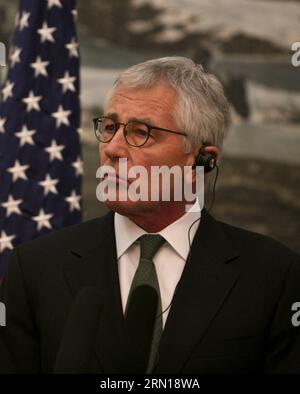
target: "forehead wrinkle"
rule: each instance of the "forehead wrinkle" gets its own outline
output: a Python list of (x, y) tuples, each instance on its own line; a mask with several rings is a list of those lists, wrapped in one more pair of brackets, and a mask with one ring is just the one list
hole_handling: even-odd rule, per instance
[(175, 104), (173, 96), (168, 96), (171, 98), (171, 102), (163, 97), (152, 98), (148, 97), (143, 98), (135, 96), (128, 96), (126, 93), (116, 92), (111, 99), (107, 106), (107, 110), (111, 105), (114, 105), (114, 101), (118, 101), (118, 98), (122, 100), (127, 100), (130, 102), (135, 102), (138, 104), (140, 103), (151, 107), (155, 116), (159, 112), (164, 112), (164, 116), (171, 116), (173, 120), (173, 112), (175, 109)]

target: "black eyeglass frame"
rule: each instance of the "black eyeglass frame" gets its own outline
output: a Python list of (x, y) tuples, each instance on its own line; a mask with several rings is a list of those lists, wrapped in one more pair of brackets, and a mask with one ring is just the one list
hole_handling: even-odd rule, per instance
[[(187, 132), (181, 132), (168, 129), (162, 128), (148, 124), (144, 122), (138, 121), (137, 120), (126, 122), (128, 123), (117, 122), (113, 119), (111, 117), (105, 116), (101, 116), (92, 119), (94, 124), (94, 130), (96, 138), (102, 143), (107, 143), (111, 141), (119, 129), (121, 125), (124, 126), (123, 130), (123, 134), (126, 141), (128, 145), (135, 147), (140, 147), (146, 144), (150, 136), (151, 131), (154, 129), (159, 131), (163, 131), (171, 133), (180, 135), (187, 136)], [(128, 142), (128, 141), (126, 137), (126, 128), (129, 123), (140, 123), (146, 126), (148, 132), (146, 140), (140, 145), (134, 145)], [(97, 123), (103, 119), (108, 119), (115, 123), (115, 130), (111, 138), (107, 141), (102, 141), (98, 138), (97, 133)]]

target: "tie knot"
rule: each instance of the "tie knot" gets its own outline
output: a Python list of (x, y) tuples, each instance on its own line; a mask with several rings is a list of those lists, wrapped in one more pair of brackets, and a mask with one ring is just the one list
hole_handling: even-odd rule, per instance
[(140, 249), (141, 253), (140, 258), (141, 258), (152, 261), (153, 258), (155, 254), (161, 246), (165, 241), (163, 237), (158, 234), (145, 234), (139, 238), (140, 242)]

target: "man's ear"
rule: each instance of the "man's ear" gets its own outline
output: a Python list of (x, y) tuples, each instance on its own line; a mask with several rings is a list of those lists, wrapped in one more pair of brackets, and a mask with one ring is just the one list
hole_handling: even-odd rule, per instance
[(215, 159), (215, 160), (217, 164), (220, 156), (220, 152), (219, 148), (215, 147), (217, 146), (210, 145), (209, 146), (205, 146), (205, 151), (208, 153), (214, 154), (213, 155)]
[[(200, 147), (200, 145), (197, 145), (196, 147), (191, 150), (188, 154), (187, 163), (186, 165), (189, 165), (194, 166), (196, 163), (196, 159), (199, 153)], [(206, 146), (204, 146), (205, 152), (213, 155), (216, 161), (217, 162), (218, 162), (220, 154), (220, 152), (219, 150), (216, 146), (210, 145)]]
[[(196, 154), (194, 160), (194, 166), (198, 165), (197, 164), (197, 157), (199, 154), (201, 149), (201, 153), (202, 157), (206, 155), (211, 156), (212, 156), (216, 163), (218, 162), (219, 156), (220, 155), (219, 150), (216, 146), (211, 145), (207, 146), (203, 146), (203, 144), (201, 148), (200, 146), (196, 152)], [(193, 182), (195, 181), (196, 177), (196, 168), (194, 168), (193, 175)], [(205, 171), (204, 176), (205, 176), (209, 173)], [(195, 153), (195, 149), (193, 152)]]
[[(196, 160), (200, 150), (200, 145), (198, 145), (192, 149), (187, 155), (188, 155), (186, 163), (187, 166), (192, 166), (192, 167), (196, 165)], [(204, 147), (205, 152), (213, 155), (216, 162), (217, 163), (219, 159), (220, 153), (219, 149), (216, 146), (210, 145)], [(192, 182), (193, 184), (196, 180), (196, 172), (194, 167), (192, 174)], [(204, 176), (208, 175), (208, 173), (205, 173)]]
[[(209, 146), (205, 146), (205, 152), (208, 154), (212, 154), (216, 164), (217, 164), (220, 156), (220, 152), (218, 148), (215, 146), (211, 145)], [(205, 171), (204, 176), (206, 176), (211, 172), (206, 172)]]
[(188, 154), (186, 165), (189, 166), (193, 167), (195, 165), (197, 156), (199, 152), (200, 146), (201, 145), (198, 145), (192, 149), (191, 150)]
[(196, 162), (196, 159), (199, 152), (200, 146), (201, 145), (197, 145), (197, 146), (192, 149), (191, 149), (189, 153), (187, 153), (187, 157), (186, 164), (184, 165), (191, 167), (192, 169), (192, 180), (189, 179), (188, 183), (190, 183), (191, 180), (193, 185), (196, 181), (196, 172), (193, 168)]

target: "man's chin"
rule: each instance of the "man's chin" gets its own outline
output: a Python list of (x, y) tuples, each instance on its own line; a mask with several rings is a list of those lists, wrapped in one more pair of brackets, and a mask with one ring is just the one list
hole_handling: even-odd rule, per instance
[(129, 216), (135, 214), (140, 214), (147, 211), (155, 209), (154, 208), (153, 204), (154, 205), (158, 203), (159, 202), (140, 201), (141, 200), (135, 201), (129, 201), (131, 200), (123, 201), (114, 201), (106, 200), (108, 201), (104, 201), (105, 206), (109, 209), (120, 214), (125, 216)]
[(137, 211), (141, 209), (142, 207), (140, 206), (144, 203), (141, 201), (135, 201), (135, 202), (127, 200), (128, 201), (118, 201), (108, 200), (104, 202), (104, 203), (107, 208), (120, 214), (125, 216), (129, 214)]

